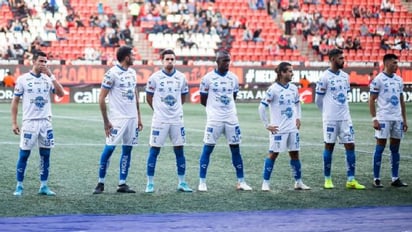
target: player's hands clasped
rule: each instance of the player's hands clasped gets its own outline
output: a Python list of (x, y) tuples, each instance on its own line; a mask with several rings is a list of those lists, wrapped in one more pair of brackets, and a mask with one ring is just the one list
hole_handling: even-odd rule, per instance
[(276, 134), (279, 130), (278, 126), (270, 125), (268, 125), (266, 129), (270, 131), (272, 134)]

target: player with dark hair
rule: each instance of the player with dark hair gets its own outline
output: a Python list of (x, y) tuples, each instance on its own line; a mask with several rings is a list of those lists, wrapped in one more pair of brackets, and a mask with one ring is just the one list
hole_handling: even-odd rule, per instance
[(332, 160), (332, 155), (336, 141), (339, 139), (339, 142), (344, 144), (346, 157), (347, 169), (347, 177), (346, 188), (351, 189), (365, 189), (365, 186), (359, 184), (355, 178), (355, 167), (356, 161), (354, 135), (354, 131), (347, 99), (347, 95), (350, 90), (349, 75), (345, 72), (341, 70), (344, 66), (344, 58), (343, 51), (336, 49), (332, 49), (329, 53), (330, 68), (324, 72), (316, 86), (316, 97), (315, 102), (322, 113), (323, 127), (323, 135), (325, 145), (323, 155), (325, 181), (324, 186), (325, 190), (334, 188), (331, 176)]
[[(41, 183), (39, 191), (40, 195), (54, 196), (55, 192), (51, 191), (47, 184), (49, 173), (51, 148), (54, 147), (54, 138), (51, 120), (52, 117), (50, 92), (60, 97), (64, 95), (63, 87), (56, 79), (47, 65), (47, 55), (42, 52), (34, 53), (33, 60), (33, 66), (31, 71), (20, 76), (17, 80), (14, 90), (14, 96), (11, 103), (12, 129), (15, 135), (20, 135), (20, 143), (19, 158), (17, 162), (16, 174), (17, 184), (14, 196), (21, 196), (23, 193), (23, 183), (27, 162), (32, 149), (38, 144), (40, 157), (40, 179)], [(17, 122), (18, 106), (21, 98), (22, 100), (22, 126), (20, 128)]]
[(183, 105), (185, 102), (185, 98), (189, 91), (186, 76), (175, 68), (176, 58), (174, 51), (169, 48), (161, 52), (161, 58), (163, 65), (162, 69), (152, 74), (149, 78), (146, 86), (147, 102), (153, 110), (153, 114), (150, 137), (150, 148), (147, 160), (147, 183), (145, 193), (154, 193), (154, 177), (157, 158), (163, 145), (168, 137), (169, 137), (173, 145), (176, 161), (178, 180), (178, 185), (177, 190), (184, 192), (192, 192), (185, 180), (186, 162), (184, 154), (185, 132), (183, 118)]
[(407, 131), (408, 127), (407, 123), (405, 102), (403, 96), (403, 79), (396, 74), (398, 67), (398, 57), (393, 54), (386, 54), (383, 58), (384, 68), (383, 72), (379, 73), (372, 81), (370, 85), (370, 94), (369, 105), (370, 113), (372, 117), (373, 127), (375, 130), (376, 145), (373, 160), (373, 169), (374, 177), (373, 186), (377, 188), (382, 188), (383, 186), (380, 179), (380, 170), (383, 150), (384, 151), (388, 138), (390, 138), (390, 143), (392, 180), (391, 185), (395, 187), (406, 187), (408, 185), (400, 180), (399, 175), (399, 170), (400, 156), (399, 149), (401, 140), (403, 137), (403, 133)]
[[(128, 46), (123, 46), (118, 48), (116, 56), (119, 63), (114, 66), (106, 72), (102, 83), (99, 98), (99, 105), (103, 120), (106, 139), (106, 144), (101, 155), (99, 169), (99, 178), (98, 183), (93, 193), (98, 194), (103, 193), (106, 173), (109, 163), (110, 158), (114, 151), (117, 144), (122, 143), (122, 151), (120, 161), (120, 167), (119, 184), (117, 188), (117, 192), (124, 193), (136, 193), (126, 183), (131, 160), (132, 147), (138, 143), (138, 133), (144, 128), (141, 120), (136, 82), (136, 73), (134, 69), (130, 68), (133, 64), (134, 58), (134, 54), (132, 48)], [(109, 99), (109, 105), (110, 115), (107, 114), (106, 97)]]
[(242, 157), (240, 152), (241, 134), (235, 102), (237, 93), (239, 90), (238, 77), (233, 73), (229, 71), (231, 57), (228, 52), (223, 50), (218, 52), (216, 57), (217, 69), (206, 74), (202, 79), (200, 85), (200, 90), (201, 104), (206, 107), (207, 120), (204, 135), (204, 144), (200, 160), (200, 169), (199, 173), (200, 181), (198, 188), (199, 191), (207, 191), (206, 179), (207, 169), (209, 164), (210, 156), (220, 136), (224, 134), (229, 145), (232, 156), (232, 163), (235, 168), (238, 181), (237, 186), (237, 190), (253, 190), (244, 180), (244, 173)]
[[(290, 164), (295, 181), (294, 190), (310, 190), (311, 188), (305, 185), (301, 179), (301, 163), (299, 157), (300, 143), (299, 130), (301, 123), (301, 109), (299, 93), (297, 87), (290, 83), (293, 76), (293, 68), (291, 64), (286, 62), (282, 62), (276, 67), (277, 79), (268, 89), (259, 106), (259, 116), (265, 127), (269, 132), (269, 153), (264, 162), (262, 191), (270, 191), (269, 181), (276, 160), (280, 152), (288, 150), (291, 159)], [(270, 122), (268, 121), (266, 111), (269, 106)]]

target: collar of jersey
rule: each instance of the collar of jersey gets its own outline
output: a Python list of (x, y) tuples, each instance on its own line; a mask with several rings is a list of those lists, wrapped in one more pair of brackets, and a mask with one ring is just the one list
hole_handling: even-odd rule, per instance
[(214, 72), (219, 75), (223, 77), (224, 76), (228, 73), (228, 71), (224, 73), (220, 73), (216, 68), (214, 71)]
[(328, 70), (328, 71), (336, 75), (339, 75), (340, 71), (341, 70), (339, 70), (335, 72), (333, 70), (329, 69)]
[(394, 76), (394, 74), (388, 74), (384, 72), (382, 72), (384, 75), (390, 78), (393, 78)]
[(276, 82), (278, 85), (286, 89), (289, 87), (289, 83), (288, 83), (285, 85), (282, 84), (278, 82)]
[(120, 69), (124, 71), (127, 71), (127, 69), (125, 69), (121, 66), (118, 64), (115, 65)]
[(170, 73), (166, 73), (162, 68), (162, 72), (166, 75), (170, 77), (171, 76), (172, 76), (176, 73), (176, 69), (173, 69), (173, 72), (169, 74)]
[(30, 73), (31, 75), (37, 78), (40, 78), (41, 76), (41, 74), (37, 75), (31, 72)]

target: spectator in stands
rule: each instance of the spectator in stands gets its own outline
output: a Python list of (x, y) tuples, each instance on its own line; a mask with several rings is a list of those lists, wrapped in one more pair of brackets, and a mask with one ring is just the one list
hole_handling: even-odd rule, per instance
[(121, 30), (120, 34), (119, 36), (121, 40), (125, 41), (126, 44), (130, 46), (134, 43), (133, 42), (132, 33), (130, 29), (130, 25), (126, 25), (125, 29)]
[(243, 32), (243, 41), (251, 41), (253, 38), (253, 34), (250, 29), (249, 27), (246, 27)]
[(16, 18), (13, 22), (11, 28), (14, 32), (20, 32), (24, 29), (23, 28), (22, 24), (20, 20)]
[(350, 50), (354, 48), (354, 45), (353, 40), (351, 36), (349, 36), (345, 41), (345, 49)]
[(391, 36), (392, 29), (390, 24), (388, 22), (386, 25), (385, 23), (384, 30), (386, 36)]
[(398, 50), (410, 50), (410, 46), (408, 42), (407, 42), (405, 37), (403, 36), (397, 36), (396, 38), (395, 36), (394, 44), (392, 48)]
[(298, 48), (297, 43), (297, 39), (295, 35), (291, 35), (288, 40), (289, 48), (293, 50), (296, 50)]
[(376, 30), (375, 35), (380, 36), (378, 37), (382, 37), (386, 34), (385, 33), (384, 29), (382, 25), (378, 25), (377, 29)]
[(65, 40), (67, 40), (67, 32), (66, 27), (65, 29), (62, 25), (58, 25), (56, 22), (56, 37), (58, 41)]
[(267, 11), (268, 15), (269, 15), (273, 18), (271, 19), (276, 19), (278, 11), (277, 5), (277, 0), (268, 0), (267, 3)]
[(345, 40), (343, 36), (341, 35), (343, 34), (338, 34), (338, 35), (335, 40), (335, 47), (341, 50), (343, 50), (345, 47)]
[(352, 16), (355, 18), (359, 18), (361, 17), (360, 8), (359, 10), (359, 5), (354, 5), (352, 9)]
[(381, 6), (381, 10), (384, 12), (395, 12), (395, 7), (393, 3), (392, 4), (391, 0), (382, 0)]
[(15, 78), (10, 71), (7, 71), (7, 75), (3, 77), (3, 83), (4, 87), (9, 88), (13, 88), (15, 85)]
[(321, 42), (321, 38), (318, 33), (314, 35), (313, 34), (311, 43), (312, 45), (312, 49), (313, 49), (317, 52), (319, 53), (319, 47)]
[(353, 49), (357, 50), (355, 51), (362, 49), (361, 42), (359, 37), (355, 37), (354, 41), (353, 42)]
[(132, 17), (132, 25), (134, 26), (138, 26), (139, 24), (139, 20), (140, 8), (141, 8), (139, 3), (138, 0), (133, 0), (133, 1), (129, 6), (129, 10), (130, 14)]
[(52, 33), (56, 33), (56, 31), (55, 27), (49, 18), (48, 20), (47, 18), (46, 24), (44, 26), (44, 30), (47, 34)]
[(97, 12), (100, 16), (101, 15), (105, 14), (104, 10), (104, 6), (102, 1), (98, 1), (97, 6)]
[(79, 13), (76, 13), (74, 17), (74, 20), (77, 28), (81, 27), (85, 27), (85, 26), (80, 17)]
[(403, 37), (408, 36), (406, 32), (406, 31), (405, 27), (402, 23), (398, 29), (398, 35), (401, 36), (405, 36)]
[(327, 41), (322, 41), (319, 47), (319, 53), (321, 57), (322, 62), (323, 61), (325, 56), (327, 57), (329, 52), (329, 47), (326, 42)]
[(278, 41), (277, 43), (280, 48), (283, 49), (288, 49), (289, 47), (289, 43), (287, 39), (284, 35), (280, 35), (282, 36), (279, 36)]
[(367, 24), (363, 23), (362, 24), (360, 27), (360, 32), (362, 36), (368, 36), (370, 35), (369, 30), (369, 28), (365, 25)]
[(263, 42), (264, 40), (261, 36), (262, 30), (263, 29), (260, 28), (256, 29), (253, 33), (252, 40), (255, 42)]
[(350, 30), (350, 22), (347, 17), (343, 17), (341, 20), (342, 28), (342, 32), (346, 32)]
[(391, 45), (387, 36), (386, 36), (382, 37), (382, 38), (380, 42), (380, 48), (386, 50), (391, 49)]
[(329, 5), (340, 5), (340, 0), (325, 0), (325, 2)]
[(269, 55), (276, 56), (280, 54), (280, 48), (278, 44), (273, 41), (270, 41), (269, 46), (268, 44), (265, 48), (265, 50), (267, 50)]
[(99, 19), (97, 15), (93, 13), (92, 13), (89, 18), (89, 26), (92, 27), (98, 27), (99, 25)]

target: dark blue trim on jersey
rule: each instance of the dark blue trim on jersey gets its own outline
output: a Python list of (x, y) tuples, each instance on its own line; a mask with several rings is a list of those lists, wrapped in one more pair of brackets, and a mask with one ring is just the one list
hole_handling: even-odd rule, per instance
[(163, 68), (161, 71), (166, 75), (170, 77), (174, 75), (176, 73), (176, 69), (175, 68), (171, 74), (170, 72), (170, 74), (165, 72)]
[(378, 95), (379, 93), (380, 92), (370, 91), (370, 94), (374, 94)]
[(181, 95), (186, 95), (190, 92), (183, 92), (185, 93), (181, 93)]
[(155, 92), (150, 92), (146, 91), (146, 94), (152, 95), (153, 97), (154, 93)]
[(332, 71), (334, 70), (328, 69), (328, 71), (336, 75), (339, 75), (340, 74), (340, 70), (339, 70), (336, 72)]
[(200, 92), (200, 95), (207, 96), (209, 94), (206, 92)]
[(118, 64), (115, 65), (120, 69), (124, 71), (127, 71), (127, 69), (125, 69), (121, 66)]
[(266, 107), (270, 106), (266, 103), (262, 101), (260, 103)]
[(37, 75), (31, 72), (30, 71), (30, 75), (34, 76), (32, 77), (40, 78), (41, 77), (41, 73)]
[(325, 95), (325, 93), (317, 92), (316, 93), (316, 94), (321, 95)]
[(219, 75), (222, 76), (222, 77), (227, 75), (228, 71), (224, 73), (220, 73), (216, 68), (214, 71), (214, 72)]
[(289, 83), (288, 83), (285, 85), (280, 84), (282, 83), (276, 82), (278, 85), (285, 89), (288, 89), (289, 85)]
[(382, 72), (383, 74), (389, 78), (392, 78), (396, 75), (392, 74), (391, 75), (384, 72)]
[(18, 96), (19, 97), (23, 95), (24, 94), (19, 94), (15, 93), (14, 96)]
[(102, 83), (101, 87), (107, 89), (111, 89), (111, 87), (106, 85), (103, 85)]

